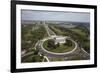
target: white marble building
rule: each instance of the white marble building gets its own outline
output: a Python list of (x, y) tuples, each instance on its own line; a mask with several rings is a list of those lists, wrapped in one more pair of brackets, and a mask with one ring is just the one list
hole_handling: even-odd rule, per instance
[(54, 38), (55, 44), (60, 43), (60, 44), (65, 43), (66, 43), (66, 37), (58, 36)]

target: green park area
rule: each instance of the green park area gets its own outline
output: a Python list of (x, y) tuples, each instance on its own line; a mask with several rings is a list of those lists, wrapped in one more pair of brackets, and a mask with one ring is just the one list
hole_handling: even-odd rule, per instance
[[(25, 51), (26, 55), (25, 57), (22, 57), (22, 62), (42, 62), (43, 60), (43, 56), (41, 56), (36, 52), (34, 48), (37, 41), (38, 41), (48, 36), (45, 29), (42, 25), (32, 24), (22, 24), (21, 27), (21, 48), (22, 52), (24, 49), (26, 52)], [(44, 61), (46, 61), (45, 58)]]
[(22, 56), (22, 60), (20, 60), (24, 63), (29, 62), (27, 63), (36, 62), (47, 62), (47, 60), (48, 59), (44, 58), (44, 55), (40, 55), (39, 52), (39, 50), (37, 48), (36, 51), (33, 47), (30, 51), (30, 55), (29, 53), (27, 54), (23, 57)]
[[(48, 36), (45, 29), (42, 25), (38, 25), (38, 26), (30, 24), (26, 24), (28, 25), (22, 25), (21, 30), (22, 28), (21, 33), (21, 43), (22, 47), (21, 45), (22, 51), (24, 49), (28, 51), (30, 49), (28, 48), (33, 48), (38, 40), (40, 40)], [(34, 28), (36, 27), (37, 29)], [(39, 28), (37, 28), (37, 27), (38, 27)], [(34, 29), (34, 30), (33, 31), (33, 29)]]
[(52, 39), (48, 39), (50, 40), (46, 40), (43, 44), (43, 47), (48, 51), (56, 53), (63, 53), (68, 52), (74, 49), (75, 45), (71, 40), (66, 39), (66, 43), (60, 44), (61, 43), (55, 44), (54, 41)]

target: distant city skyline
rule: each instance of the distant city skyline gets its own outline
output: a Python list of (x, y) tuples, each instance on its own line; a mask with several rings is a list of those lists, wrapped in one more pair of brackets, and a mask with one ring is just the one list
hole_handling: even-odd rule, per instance
[(56, 11), (42, 11), (28, 10), (21, 10), (21, 20), (28, 20), (26, 21), (30, 20), (31, 22), (31, 20), (38, 21), (36, 20), (45, 21), (63, 21), (76, 22), (84, 22), (89, 23), (90, 21), (90, 13), (87, 13), (85, 12), (86, 13), (80, 12), (81, 13), (77, 12), (66, 12), (68, 11), (65, 12), (61, 11), (63, 12), (59, 11), (58, 12)]

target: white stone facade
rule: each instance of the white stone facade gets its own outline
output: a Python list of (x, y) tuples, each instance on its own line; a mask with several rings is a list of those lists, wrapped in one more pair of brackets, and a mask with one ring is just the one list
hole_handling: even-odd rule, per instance
[(60, 43), (60, 44), (65, 43), (66, 43), (66, 37), (58, 36), (54, 38), (55, 44)]

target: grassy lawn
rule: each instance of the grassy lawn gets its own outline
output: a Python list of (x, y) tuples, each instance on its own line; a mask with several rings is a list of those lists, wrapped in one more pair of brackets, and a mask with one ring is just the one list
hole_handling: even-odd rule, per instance
[(85, 52), (86, 50), (89, 54), (90, 52), (90, 42), (88, 41), (83, 43), (85, 44), (83, 45)]
[(54, 27), (55, 26), (50, 26), (51, 29), (58, 35), (63, 35), (64, 33), (60, 30)]
[(60, 44), (60, 46), (55, 48), (49, 47), (48, 46), (48, 40), (44, 42), (43, 46), (46, 50), (57, 53), (62, 53), (70, 51), (74, 49), (75, 45), (72, 41), (72, 46), (69, 46), (64, 44)]
[(75, 28), (71, 29), (70, 30), (82, 36), (85, 36), (86, 35), (85, 32), (82, 31), (82, 30)]

